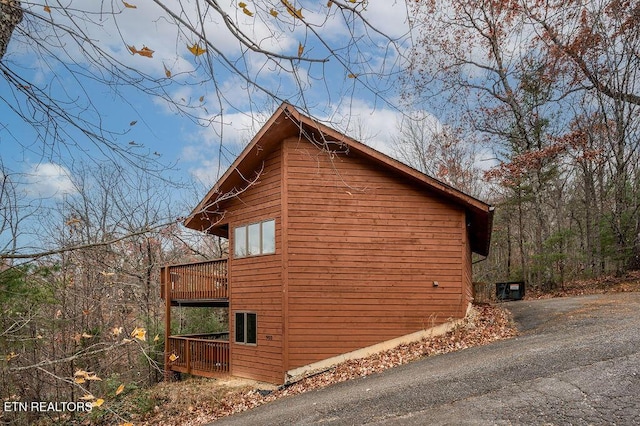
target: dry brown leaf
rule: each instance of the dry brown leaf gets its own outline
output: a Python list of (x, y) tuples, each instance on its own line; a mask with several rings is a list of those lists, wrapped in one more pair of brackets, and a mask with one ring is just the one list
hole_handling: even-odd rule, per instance
[(116, 389), (115, 394), (116, 395), (118, 395), (124, 391), (125, 387), (125, 386), (126, 385), (122, 384)]
[(202, 48), (196, 43), (194, 43), (193, 46), (187, 46), (189, 51), (194, 55), (197, 56), (201, 55), (207, 52), (207, 50), (203, 48)]
[[(513, 336), (515, 332), (506, 313), (500, 309), (490, 306), (476, 306), (477, 314), (472, 318), (465, 319), (461, 326), (444, 335), (409, 344), (404, 344), (390, 350), (375, 354), (363, 359), (348, 361), (338, 365), (327, 371), (302, 380), (283, 389), (274, 391), (265, 396), (253, 390), (232, 390), (214, 403), (203, 406), (191, 401), (185, 404), (184, 392), (179, 391), (180, 399), (179, 405), (183, 411), (177, 408), (174, 417), (167, 416), (166, 406), (156, 414), (153, 424), (180, 424), (185, 415), (198, 418), (199, 423), (208, 423), (216, 419), (240, 412), (286, 396), (299, 394), (358, 377), (366, 376), (428, 356), (450, 352), (457, 349), (487, 343), (494, 340)], [(176, 393), (175, 388), (179, 384), (171, 383), (172, 392)], [(192, 412), (187, 413), (189, 405), (193, 408)], [(199, 399), (194, 395), (194, 402)]]
[(146, 341), (146, 330), (141, 327), (137, 327), (131, 332), (130, 336), (141, 341)]
[(281, 0), (281, 3), (285, 6), (288, 13), (292, 16), (299, 19), (303, 19), (302, 10), (302, 8), (296, 9), (295, 8), (288, 0)]
[(134, 46), (133, 45), (131, 46), (127, 46), (130, 52), (135, 55), (136, 54), (146, 57), (151, 58), (153, 57), (154, 50), (152, 50), (149, 48), (145, 46), (143, 46), (143, 48), (139, 50)]
[(93, 374), (81, 369), (79, 369), (74, 373), (74, 377), (86, 377), (90, 374)]

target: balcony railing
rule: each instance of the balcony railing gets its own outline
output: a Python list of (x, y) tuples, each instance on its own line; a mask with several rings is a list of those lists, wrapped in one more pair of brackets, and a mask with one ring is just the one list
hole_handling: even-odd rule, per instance
[(165, 298), (165, 286), (169, 284), (170, 296), (170, 300), (192, 300), (215, 299), (228, 299), (228, 263), (227, 259), (219, 259), (210, 261), (187, 264), (166, 266), (161, 268), (161, 297)]
[(212, 377), (227, 374), (229, 371), (229, 349), (228, 332), (223, 333), (201, 334), (173, 336), (169, 336), (168, 354), (173, 361), (169, 361), (167, 368), (169, 370), (201, 376), (208, 377)]

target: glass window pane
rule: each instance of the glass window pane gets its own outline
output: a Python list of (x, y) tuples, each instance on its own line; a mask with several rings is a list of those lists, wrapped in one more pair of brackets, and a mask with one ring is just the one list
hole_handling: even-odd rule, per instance
[(248, 226), (248, 248), (247, 255), (255, 255), (260, 254), (260, 223), (255, 223), (257, 224), (252, 224)]
[(253, 313), (246, 313), (247, 332), (246, 343), (255, 344), (257, 343), (257, 314)]
[(234, 255), (237, 257), (242, 257), (247, 256), (246, 237), (246, 227), (242, 226), (244, 227), (239, 227), (235, 228), (234, 239)]
[(239, 343), (244, 343), (245, 341), (245, 328), (244, 313), (236, 313), (235, 316), (235, 341)]
[(275, 220), (270, 220), (262, 223), (262, 254), (271, 254), (275, 253)]

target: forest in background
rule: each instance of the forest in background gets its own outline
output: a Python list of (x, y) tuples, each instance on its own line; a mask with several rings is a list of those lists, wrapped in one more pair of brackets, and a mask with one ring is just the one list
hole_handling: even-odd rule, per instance
[[(530, 287), (551, 292), (570, 280), (640, 270), (640, 113), (640, 3), (613, 1), (577, 2), (459, 1), (443, 2), (407, 2), (412, 44), (402, 58), (402, 73), (388, 73), (400, 84), (400, 102), (407, 112), (399, 119), (392, 147), (393, 155), (406, 163), (495, 206), (491, 254), (474, 265), (475, 281), (524, 280)], [(179, 223), (208, 188), (167, 181), (157, 163), (116, 147), (109, 161), (97, 164), (73, 158), (73, 189), (61, 199), (34, 199), (24, 191), (25, 177), (0, 161), (0, 349), (0, 400), (5, 401), (99, 401), (113, 418), (126, 423), (119, 410), (129, 392), (162, 380), (163, 308), (159, 293), (159, 269), (162, 265), (215, 258), (225, 254), (225, 242), (186, 231)], [(175, 331), (217, 331), (226, 324), (217, 311), (176, 311)], [(61, 120), (46, 103), (52, 102), (63, 111), (65, 105), (27, 87), (6, 61), (1, 66), (7, 83), (41, 107), (46, 119)], [(328, 2), (354, 21), (368, 17), (363, 2)], [(108, 146), (108, 131), (95, 133), (88, 130), (85, 136)], [(304, 49), (291, 58), (265, 51), (278, 61), (302, 60)], [(67, 125), (88, 126), (83, 117), (66, 117)], [(258, 2), (256, 9), (266, 15), (272, 10), (270, 2)], [(345, 79), (372, 78), (370, 73), (352, 71)], [(56, 412), (44, 417), (35, 415), (23, 421), (50, 420)], [(367, 143), (373, 137), (345, 132)], [(359, 39), (348, 40), (349, 48), (357, 48)], [(292, 20), (303, 21), (294, 7)], [(189, 195), (176, 200), (172, 191)], [(260, 104), (268, 114), (272, 104)], [(170, 25), (185, 25), (178, 18)], [(1, 2), (2, 14), (10, 7)], [(98, 421), (101, 412), (91, 414)]]
[[(427, 119), (409, 121), (399, 131), (396, 152), (404, 161), (496, 206), (491, 251), (488, 259), (475, 267), (477, 281), (523, 280), (535, 289), (552, 290), (569, 280), (606, 274), (620, 274), (640, 268), (640, 43), (640, 3), (620, 1), (561, 1), (531, 2), (508, 1), (454, 2), (445, 9), (436, 1), (417, 2), (414, 11), (418, 34), (409, 71), (402, 79), (411, 88), (405, 99), (430, 104), (446, 124), (434, 127)], [(488, 157), (494, 161), (488, 168), (479, 159)]]

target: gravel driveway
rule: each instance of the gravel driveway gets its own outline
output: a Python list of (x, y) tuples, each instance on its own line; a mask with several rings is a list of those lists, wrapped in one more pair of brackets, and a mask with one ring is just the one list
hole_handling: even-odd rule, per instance
[(217, 421), (215, 425), (306, 425), (317, 424), (346, 425), (375, 424), (438, 425), (510, 425), (514, 424), (559, 425), (640, 424), (640, 293), (617, 293), (611, 294), (543, 300), (510, 302), (502, 305), (511, 310), (521, 332), (519, 337), (457, 352), (428, 358), (364, 378), (342, 383), (323, 389), (284, 399)]

